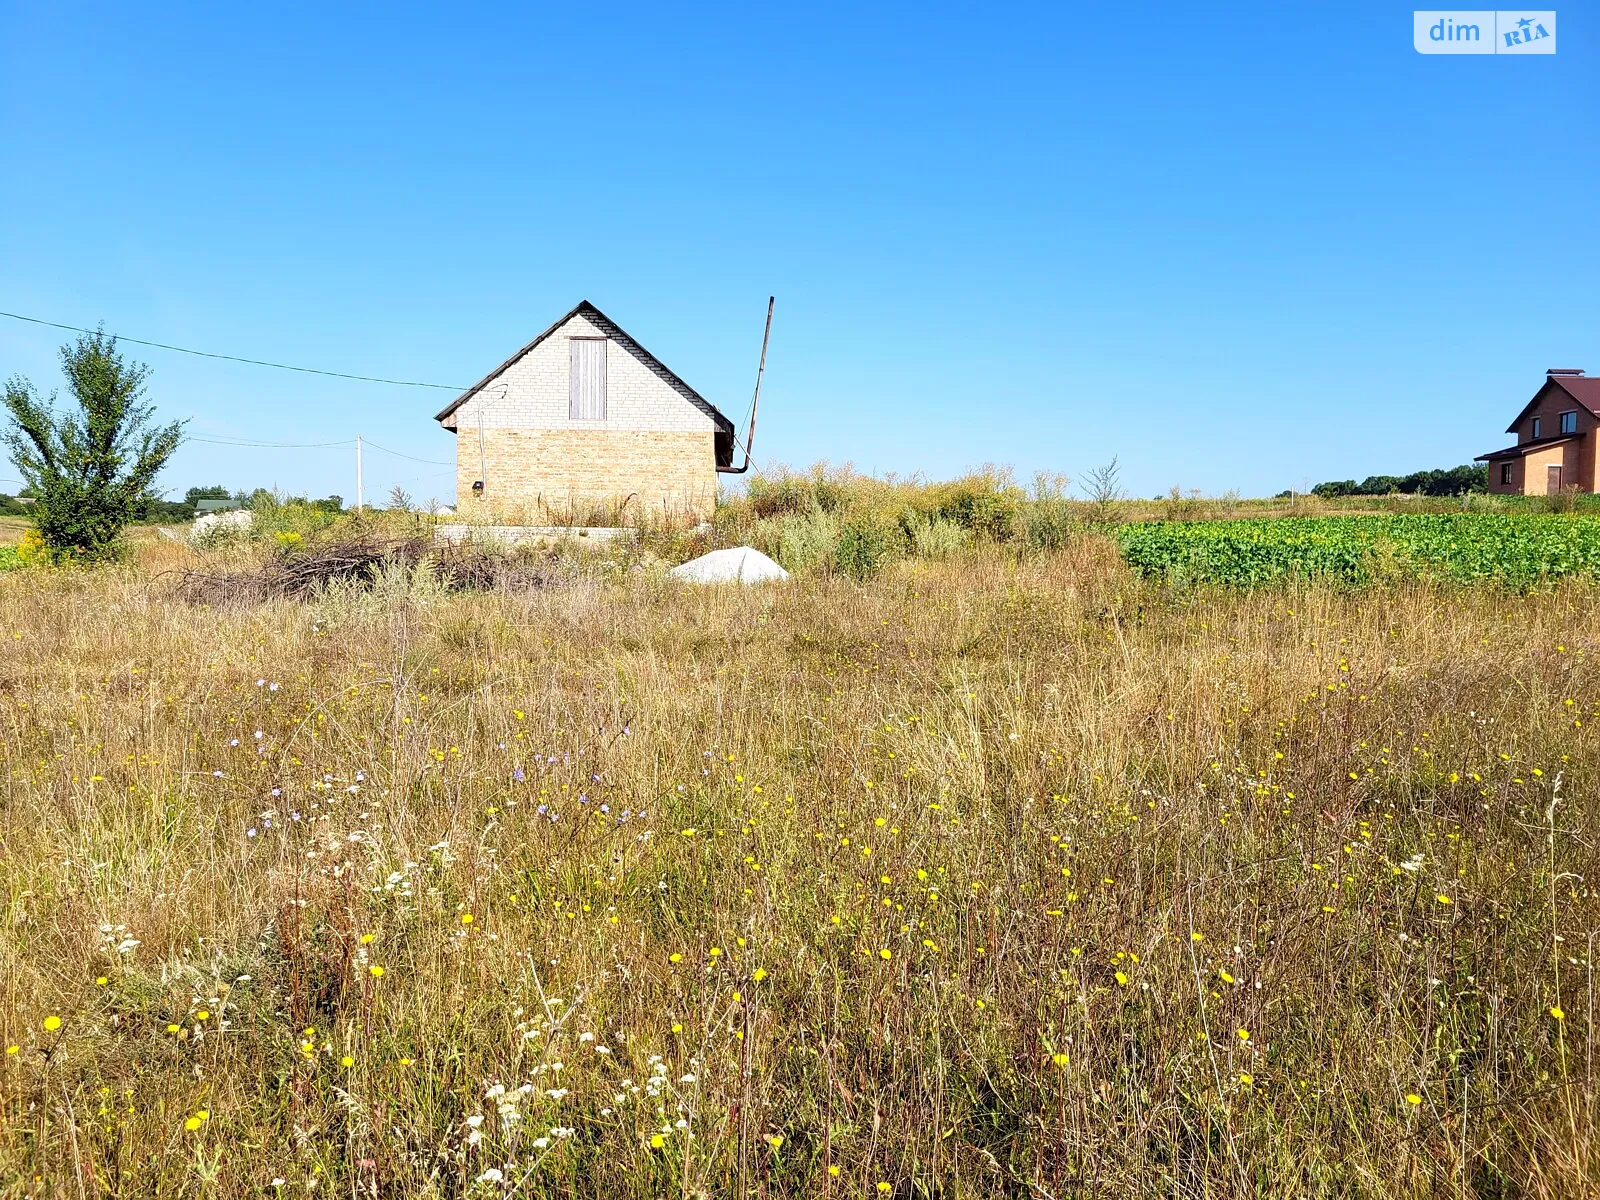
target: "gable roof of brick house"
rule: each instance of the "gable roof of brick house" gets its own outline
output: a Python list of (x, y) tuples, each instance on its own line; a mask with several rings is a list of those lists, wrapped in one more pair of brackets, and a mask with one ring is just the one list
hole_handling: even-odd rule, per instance
[(1560, 389), (1592, 415), (1600, 418), (1600, 377), (1587, 377), (1584, 372), (1574, 369), (1569, 370), (1556, 368), (1547, 373), (1546, 382), (1507, 428), (1506, 433), (1516, 433), (1522, 420), (1543, 401), (1552, 388)]
[(732, 421), (590, 302), (583, 300), (469, 389), (465, 391), (436, 415), (435, 419), (453, 429), (450, 418), (458, 408), (522, 359), (575, 317), (582, 316), (603, 330), (608, 338), (630, 353), (689, 402), (706, 414), (727, 437), (731, 457)]

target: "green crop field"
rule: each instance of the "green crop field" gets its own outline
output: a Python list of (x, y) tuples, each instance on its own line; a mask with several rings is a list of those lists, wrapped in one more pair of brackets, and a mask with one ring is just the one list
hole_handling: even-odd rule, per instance
[(1494, 580), (1519, 588), (1566, 575), (1600, 576), (1600, 518), (1558, 514), (1519, 515), (1463, 514), (1261, 519), (1186, 522), (1160, 521), (1122, 526), (1115, 535), (1126, 562), (1139, 573), (1184, 582), (1207, 582), (1247, 587), (1290, 578), (1319, 578), (1360, 583), (1383, 578)]

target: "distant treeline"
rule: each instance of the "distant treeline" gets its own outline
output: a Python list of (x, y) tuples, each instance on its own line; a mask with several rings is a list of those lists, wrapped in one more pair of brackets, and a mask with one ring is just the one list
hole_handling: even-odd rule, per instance
[(1311, 490), (1314, 495), (1328, 499), (1351, 496), (1381, 496), (1399, 493), (1438, 497), (1487, 492), (1488, 472), (1486, 465), (1463, 465), (1450, 469), (1417, 471), (1405, 476), (1381, 475), (1370, 476), (1358, 483), (1354, 480), (1329, 481), (1318, 484)]
[[(181, 501), (146, 495), (136, 514), (136, 520), (154, 524), (184, 523), (195, 519), (200, 500), (229, 500), (239, 508), (249, 508), (260, 499), (277, 500), (269, 490), (258, 488), (253, 491), (232, 490), (220, 485), (189, 488)], [(28, 515), (33, 499), (31, 488), (24, 488), (17, 496), (0, 493), (0, 516)], [(305, 500), (310, 506), (332, 513), (343, 511), (342, 497), (335, 495), (316, 500)]]
[(293, 500), (330, 514), (337, 514), (343, 511), (343, 498), (335, 494), (318, 500), (305, 497), (285, 497), (263, 487), (247, 492), (243, 490), (231, 491), (220, 484), (207, 487), (191, 487), (185, 494), (183, 501), (150, 500), (148, 512), (144, 519), (156, 522), (167, 521), (188, 521), (195, 518), (201, 500), (226, 501), (241, 509), (269, 507)]

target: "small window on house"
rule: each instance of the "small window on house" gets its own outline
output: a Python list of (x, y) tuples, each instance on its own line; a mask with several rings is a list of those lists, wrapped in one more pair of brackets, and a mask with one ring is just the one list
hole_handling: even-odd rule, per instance
[(1534, 439), (1538, 439), (1541, 435), (1541, 419), (1537, 417), (1532, 419), (1531, 436)]
[(1508, 462), (1501, 465), (1500, 472), (1500, 481), (1502, 485), (1510, 486), (1513, 482), (1513, 468), (1512, 464)]
[(1565, 434), (1575, 434), (1577, 430), (1577, 415), (1576, 410), (1560, 413), (1560, 433)]
[(607, 340), (603, 338), (570, 338), (569, 420), (606, 420), (607, 414)]

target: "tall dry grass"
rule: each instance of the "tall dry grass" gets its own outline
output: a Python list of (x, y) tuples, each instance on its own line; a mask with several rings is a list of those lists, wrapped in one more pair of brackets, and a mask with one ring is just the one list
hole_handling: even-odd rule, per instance
[(1064, 552), (1021, 559), (990, 549), (892, 565), (868, 585), (819, 575), (778, 590), (678, 590), (654, 575), (534, 594), (446, 597), (423, 588), (218, 614), (173, 602), (152, 568), (178, 565), (187, 550), (153, 543), (162, 562), (94, 573), (17, 572), (0, 578), (0, 736), (4, 745), (0, 1039), (0, 1175), (8, 1195), (1134, 1196), (1588, 1195), (1599, 1187), (1594, 1052), (1596, 595), (1586, 586), (1515, 598), (1485, 589), (1166, 594), (1129, 578), (1099, 541), (1079, 538)]

